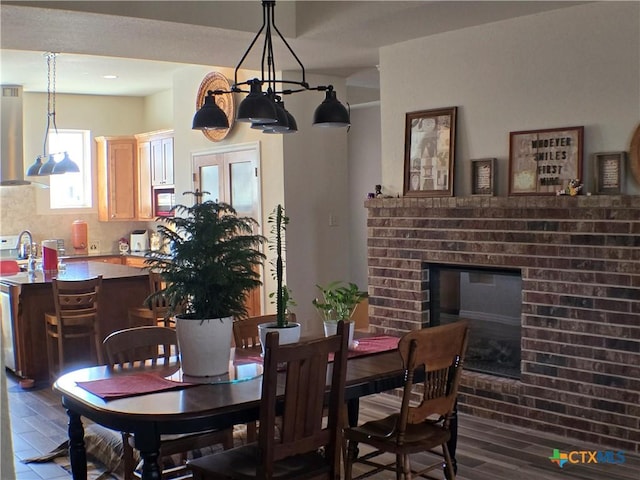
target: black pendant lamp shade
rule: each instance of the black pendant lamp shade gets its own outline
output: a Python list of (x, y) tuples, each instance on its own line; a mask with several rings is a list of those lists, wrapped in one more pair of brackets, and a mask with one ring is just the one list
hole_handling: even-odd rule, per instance
[(50, 154), (47, 161), (40, 169), (38, 173), (41, 176), (45, 176), (53, 174), (56, 163), (52, 154)]
[(325, 100), (316, 108), (314, 115), (313, 125), (320, 127), (345, 127), (350, 125), (350, 118), (349, 113), (342, 103), (337, 98), (336, 92), (331, 88), (327, 88)]
[(208, 91), (207, 95), (201, 108), (196, 113), (193, 119), (192, 129), (203, 130), (220, 130), (229, 128), (229, 122), (227, 117), (221, 108), (216, 104), (214, 95), (212, 91)]
[(40, 175), (40, 171), (43, 165), (41, 156), (38, 156), (35, 161), (28, 169), (26, 173), (27, 176), (38, 176)]
[(247, 122), (267, 124), (277, 122), (277, 115), (275, 103), (268, 95), (262, 92), (262, 82), (257, 79), (249, 80), (250, 88), (250, 93), (240, 104), (238, 110), (236, 120), (240, 122)]
[(53, 167), (52, 174), (76, 173), (80, 172), (78, 165), (69, 158), (68, 152), (64, 152), (64, 158)]

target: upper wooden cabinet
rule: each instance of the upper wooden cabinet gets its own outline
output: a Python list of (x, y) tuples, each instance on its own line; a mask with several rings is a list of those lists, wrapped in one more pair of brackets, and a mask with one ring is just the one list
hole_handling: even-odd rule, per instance
[(149, 141), (137, 137), (138, 161), (138, 177), (137, 200), (137, 214), (139, 219), (144, 220), (151, 220), (154, 218), (153, 199), (151, 184), (151, 146)]
[(96, 137), (98, 174), (98, 217), (100, 221), (129, 221), (137, 219), (137, 203), (136, 198), (138, 189), (137, 184), (138, 175), (137, 152), (136, 140), (134, 136), (123, 136), (121, 137)]
[(172, 186), (174, 182), (173, 138), (173, 130), (163, 130), (139, 134), (135, 136), (140, 147), (144, 145), (145, 154), (145, 158), (141, 159), (141, 163), (147, 163), (150, 167), (151, 181), (149, 186), (156, 187)]

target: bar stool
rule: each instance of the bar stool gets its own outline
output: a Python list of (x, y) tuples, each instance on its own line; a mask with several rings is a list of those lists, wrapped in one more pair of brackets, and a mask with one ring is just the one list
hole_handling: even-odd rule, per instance
[[(152, 298), (149, 306), (131, 307), (128, 312), (130, 327), (146, 326), (155, 325), (167, 327), (175, 327), (175, 322), (169, 317), (169, 305), (167, 299), (162, 295), (157, 295)], [(159, 272), (149, 272), (149, 288), (151, 294), (155, 293), (165, 287), (165, 283)]]
[[(54, 278), (52, 284), (55, 308), (55, 313), (45, 313), (46, 340), (49, 372), (50, 377), (53, 381), (65, 368), (65, 341), (71, 339), (86, 338), (97, 365), (103, 363), (102, 344), (99, 332), (98, 317), (98, 305), (99, 295), (102, 283), (102, 275), (90, 279), (78, 281), (67, 281)], [(54, 358), (57, 349), (57, 359)]]

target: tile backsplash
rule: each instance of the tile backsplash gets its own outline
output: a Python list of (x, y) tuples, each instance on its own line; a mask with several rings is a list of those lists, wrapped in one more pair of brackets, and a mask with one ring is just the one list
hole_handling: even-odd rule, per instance
[(39, 244), (46, 239), (63, 239), (67, 254), (73, 254), (73, 249), (71, 241), (72, 223), (76, 220), (82, 220), (88, 223), (88, 242), (99, 242), (100, 251), (91, 253), (118, 253), (118, 240), (122, 237), (128, 238), (131, 231), (143, 228), (147, 228), (150, 232), (155, 230), (155, 222), (99, 222), (97, 212), (82, 214), (53, 213), (44, 215), (37, 214), (36, 193), (38, 187), (32, 186), (2, 186), (0, 190), (0, 234), (5, 235), (17, 234), (24, 230), (28, 230), (32, 233), (34, 241)]

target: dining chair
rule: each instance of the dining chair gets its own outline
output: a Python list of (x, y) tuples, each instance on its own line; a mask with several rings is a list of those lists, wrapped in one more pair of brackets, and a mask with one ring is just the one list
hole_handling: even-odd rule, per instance
[[(455, 323), (408, 332), (399, 340), (398, 349), (402, 359), (406, 380), (404, 385), (400, 410), (381, 419), (369, 421), (360, 426), (345, 428), (343, 432), (344, 439), (348, 444), (345, 462), (345, 480), (352, 480), (353, 464), (357, 462), (373, 468), (354, 478), (361, 479), (385, 470), (396, 472), (396, 479), (411, 479), (413, 475), (425, 478), (437, 478), (425, 474), (432, 470), (445, 468), (445, 475), (450, 480), (455, 480), (454, 468), (447, 443), (451, 436), (450, 421), (454, 411), (457, 392), (467, 345), (468, 321), (459, 321)], [(437, 461), (425, 466), (418, 471), (412, 470), (408, 455), (420, 452), (429, 452), (437, 457)], [(361, 443), (371, 446), (375, 450), (358, 457), (358, 447)], [(386, 453), (395, 455), (395, 461), (388, 463), (374, 458)], [(414, 381), (415, 372), (424, 372), (424, 381)], [(421, 465), (427, 460), (421, 459)]]
[[(50, 379), (54, 380), (65, 368), (70, 355), (65, 349), (66, 344), (71, 351), (71, 342), (82, 338), (88, 340), (89, 345), (95, 364), (103, 364), (102, 345), (99, 329), (99, 299), (102, 282), (102, 275), (93, 278), (79, 281), (63, 280), (54, 277), (51, 281), (55, 311), (44, 313), (48, 366)], [(79, 345), (74, 342), (73, 351)]]
[[(260, 426), (257, 442), (189, 461), (186, 466), (191, 469), (196, 480), (232, 479), (278, 479), (282, 480), (327, 479), (334, 480), (340, 478), (341, 426), (341, 412), (344, 407), (348, 341), (344, 322), (340, 322), (337, 335), (324, 338), (283, 345), (279, 345), (279, 333), (273, 332), (267, 333), (266, 339), (260, 410)], [(278, 436), (275, 427), (277, 414), (282, 417), (282, 425)], [(323, 423), (325, 405), (328, 409), (328, 419)], [(327, 394), (327, 379), (332, 383)], [(330, 354), (334, 355), (333, 363), (330, 362)]]
[[(265, 323), (271, 323), (276, 322), (276, 314), (268, 314), (266, 315), (253, 316), (235, 319), (233, 325), (233, 332), (235, 347), (241, 349), (245, 349), (256, 348), (260, 346), (260, 341), (258, 329), (258, 325)], [(246, 434), (247, 442), (254, 442), (257, 438), (257, 422), (250, 422), (246, 424)], [(294, 313), (290, 313), (290, 321), (295, 322), (296, 318)]]
[[(153, 325), (124, 329), (112, 333), (105, 338), (104, 345), (108, 361), (111, 368), (126, 369), (148, 365), (156, 365), (169, 360), (171, 356), (179, 356), (179, 348), (176, 331), (172, 328)], [(175, 478), (176, 474), (186, 473), (184, 462), (189, 451), (222, 443), (224, 449), (233, 448), (233, 428), (222, 430), (208, 431), (191, 434), (161, 435), (160, 458), (176, 454), (181, 454), (183, 464), (167, 468), (162, 470), (162, 478)], [(134, 453), (134, 437), (129, 433), (122, 431), (124, 474), (124, 480), (130, 480), (139, 476), (136, 471), (136, 465)]]
[[(128, 312), (129, 320), (129, 325), (132, 327), (144, 325), (156, 325), (168, 327), (175, 327), (175, 323), (169, 315), (169, 307), (167, 299), (162, 295), (155, 295), (150, 298), (150, 304), (132, 307), (130, 307)], [(164, 288), (164, 281), (159, 272), (149, 271), (149, 288), (150, 294), (154, 294)]]

